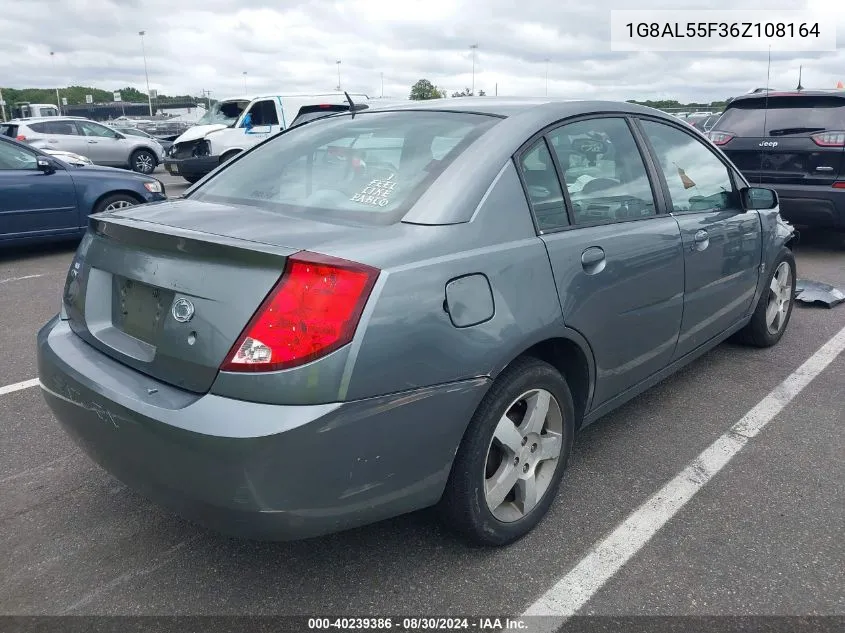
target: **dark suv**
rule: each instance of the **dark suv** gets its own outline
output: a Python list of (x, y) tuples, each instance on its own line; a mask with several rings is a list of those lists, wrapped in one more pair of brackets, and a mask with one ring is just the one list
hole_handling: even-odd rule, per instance
[(710, 140), (721, 148), (752, 184), (761, 184), (775, 189), (779, 193), (781, 214), (793, 224), (811, 227), (845, 230), (845, 91), (822, 91), (776, 92), (770, 91), (736, 97), (729, 102), (723, 115), (709, 133)]

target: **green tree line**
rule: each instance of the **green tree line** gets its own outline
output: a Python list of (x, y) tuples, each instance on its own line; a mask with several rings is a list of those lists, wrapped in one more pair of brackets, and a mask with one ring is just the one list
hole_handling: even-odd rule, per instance
[[(86, 95), (92, 95), (94, 103), (113, 103), (113, 92), (120, 92), (122, 101), (127, 102), (144, 103), (148, 101), (147, 94), (129, 86), (111, 91), (82, 86), (59, 87), (60, 97), (66, 98), (69, 105), (81, 105), (86, 103), (85, 99)], [(40, 103), (48, 103), (52, 104), (56, 102), (56, 88), (28, 88), (20, 89), (1, 87), (3, 98), (9, 106), (19, 102)], [(188, 95), (169, 96), (158, 94), (155, 100), (156, 104), (163, 104), (177, 102), (196, 101), (196, 97)]]
[[(644, 101), (628, 100), (629, 103), (634, 103), (662, 110), (710, 110), (721, 111), (725, 106), (725, 100), (707, 103), (682, 103), (676, 100), (648, 100)], [(424, 78), (417, 81), (411, 88), (409, 98), (413, 100), (423, 100), (443, 98), (449, 96), (445, 89), (437, 87), (429, 80)], [(473, 96), (472, 90), (467, 88), (462, 91), (452, 93), (451, 97), (458, 97)], [(480, 90), (477, 95), (485, 97), (485, 92)]]

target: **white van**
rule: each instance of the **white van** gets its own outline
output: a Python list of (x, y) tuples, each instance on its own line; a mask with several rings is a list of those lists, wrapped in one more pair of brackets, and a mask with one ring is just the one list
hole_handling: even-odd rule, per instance
[[(164, 161), (165, 168), (171, 175), (179, 175), (189, 182), (195, 182), (230, 158), (288, 127), (296, 120), (309, 116), (318, 111), (346, 110), (349, 106), (345, 93), (338, 92), (316, 95), (264, 95), (228, 98), (215, 103), (198, 122), (175, 140)], [(350, 97), (356, 105), (370, 101), (366, 94), (350, 93)]]

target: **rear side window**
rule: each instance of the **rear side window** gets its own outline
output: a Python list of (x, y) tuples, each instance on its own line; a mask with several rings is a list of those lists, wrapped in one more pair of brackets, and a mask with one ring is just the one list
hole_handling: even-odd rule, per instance
[(33, 131), (44, 134), (59, 135), (76, 135), (77, 133), (75, 126), (72, 122), (64, 121), (50, 121), (48, 122), (34, 123), (29, 126)]
[(398, 221), (451, 162), (470, 144), (501, 119), (490, 116), (460, 113), (407, 111), (403, 112), (365, 112), (354, 115), (339, 115), (292, 129), (259, 146), (231, 163), (189, 196), (206, 201), (257, 206), (278, 212), (344, 218), (382, 224)]
[(10, 124), (0, 124), (0, 135), (2, 135), (14, 138), (18, 135), (17, 134), (18, 126)]
[(520, 156), (519, 165), (532, 211), (535, 217), (538, 229), (542, 232), (556, 229), (568, 225), (568, 219), (565, 208), (562, 190), (552, 157), (547, 146), (545, 139), (541, 138)]
[(795, 97), (774, 97), (767, 99), (759, 98), (736, 101), (730, 105), (714, 128), (720, 131), (729, 132), (741, 137), (755, 137), (803, 134), (828, 130), (845, 131), (845, 98), (819, 96)]

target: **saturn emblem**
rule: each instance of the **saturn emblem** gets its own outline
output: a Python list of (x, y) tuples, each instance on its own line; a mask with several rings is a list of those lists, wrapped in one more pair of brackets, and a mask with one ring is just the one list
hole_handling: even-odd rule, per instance
[(188, 322), (193, 317), (195, 310), (194, 306), (191, 301), (185, 298), (180, 298), (174, 302), (172, 309), (172, 316), (177, 322), (184, 323)]

